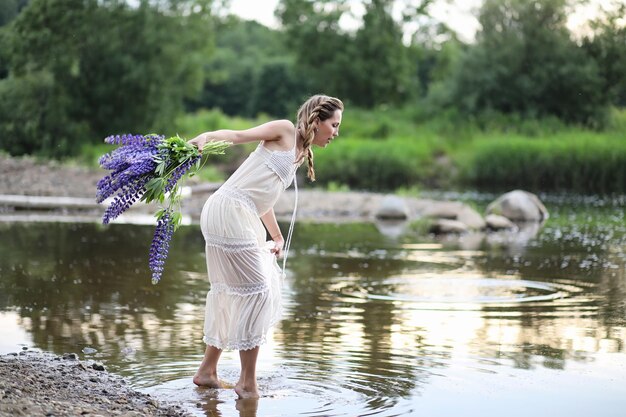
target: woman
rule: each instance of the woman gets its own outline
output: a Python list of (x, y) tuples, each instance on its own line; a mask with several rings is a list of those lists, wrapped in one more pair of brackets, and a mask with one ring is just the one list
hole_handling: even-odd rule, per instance
[[(259, 398), (256, 376), (256, 364), (260, 346), (265, 340), (268, 330), (280, 319), (282, 275), (275, 258), (281, 256), (285, 242), (274, 213), (273, 207), (280, 195), (294, 180), (296, 170), (306, 157), (308, 165), (308, 178), (315, 180), (312, 145), (325, 147), (338, 135), (342, 117), (343, 105), (339, 99), (323, 95), (316, 95), (309, 98), (298, 110), (296, 126), (288, 120), (275, 120), (244, 131), (220, 130), (201, 134), (189, 142), (201, 149), (207, 141), (222, 140), (238, 144), (260, 140), (259, 145), (228, 180), (208, 199), (202, 210), (201, 227), (206, 243), (206, 259), (211, 288), (207, 296), (203, 341), (207, 344), (204, 358), (193, 380), (196, 385), (217, 388), (221, 387), (217, 374), (217, 364), (223, 349), (239, 350), (242, 373), (234, 389), (240, 398)], [(266, 232), (273, 241), (266, 243)]]

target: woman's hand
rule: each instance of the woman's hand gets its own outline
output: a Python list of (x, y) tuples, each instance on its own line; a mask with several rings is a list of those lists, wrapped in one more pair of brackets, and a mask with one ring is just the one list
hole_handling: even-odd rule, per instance
[(203, 133), (188, 141), (188, 143), (189, 143), (197, 147), (200, 153), (201, 153), (204, 146), (208, 140), (208, 136), (204, 133)]
[(272, 237), (272, 238), (274, 242), (274, 246), (271, 250), (271, 253), (275, 254), (278, 258), (283, 256), (283, 251), (284, 243), (285, 243), (282, 235), (278, 235), (274, 237)]

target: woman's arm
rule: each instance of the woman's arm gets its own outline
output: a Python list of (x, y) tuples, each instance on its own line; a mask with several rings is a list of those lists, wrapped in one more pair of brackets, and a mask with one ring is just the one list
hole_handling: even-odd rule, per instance
[(278, 224), (275, 215), (273, 208), (272, 208), (260, 217), (272, 239), (275, 243), (275, 248), (271, 251), (278, 257), (282, 256), (282, 252), (284, 244), (284, 239), (282, 235)]
[[(226, 141), (235, 144), (239, 144), (256, 141), (278, 141), (282, 140), (287, 141), (294, 136), (295, 130), (293, 123), (288, 120), (274, 120), (246, 130), (229, 130), (225, 129), (203, 133), (192, 139), (188, 142), (197, 146), (200, 151), (208, 141)], [(285, 147), (289, 147), (293, 143), (285, 143)]]

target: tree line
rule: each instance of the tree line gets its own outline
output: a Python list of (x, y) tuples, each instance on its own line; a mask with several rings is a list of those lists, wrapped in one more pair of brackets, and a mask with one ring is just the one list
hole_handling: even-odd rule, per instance
[(351, 105), (371, 110), (383, 106), (419, 108), (424, 117), (434, 117), (442, 111), (463, 117), (491, 112), (515, 114), (525, 118), (557, 117), (565, 122), (600, 128), (606, 123), (610, 107), (626, 105), (626, 30), (621, 19), (626, 10), (623, 0), (591, 23), (591, 32), (579, 39), (566, 28), (567, 16), (575, 1), (566, 0), (484, 0), (478, 14), (481, 30), (472, 44), (459, 40), (454, 30), (428, 16), (434, 0), (362, 0), (363, 14), (359, 27), (346, 29), (340, 22), (351, 13), (349, 0), (281, 0), (275, 12), (281, 27), (274, 29), (220, 13), (221, 2), (213, 0), (142, 0), (130, 3), (122, 0), (4, 0), (0, 9), (0, 134), (1, 148), (10, 153), (61, 157), (75, 153), (80, 145), (116, 132), (171, 132), (174, 120), (181, 112), (217, 107), (229, 115), (254, 116), (260, 114), (291, 118), (302, 98), (316, 91), (338, 96)]

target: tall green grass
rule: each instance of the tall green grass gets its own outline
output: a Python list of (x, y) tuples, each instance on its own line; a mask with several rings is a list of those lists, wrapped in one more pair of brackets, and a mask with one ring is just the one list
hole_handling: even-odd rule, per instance
[(382, 140), (342, 139), (338, 138), (327, 149), (315, 150), (315, 165), (317, 181), (321, 184), (326, 184), (332, 182), (346, 184), (350, 189), (369, 190), (393, 190), (401, 187), (408, 188), (416, 184), (426, 181), (431, 174), (432, 166), (431, 149), (430, 144), (425, 141), (413, 141), (397, 139), (393, 140)]
[(621, 134), (599, 133), (581, 131), (556, 134), (547, 138), (531, 138), (520, 136), (501, 136), (495, 135), (476, 139), (457, 155), (456, 161), (460, 168), (459, 183), (484, 188), (496, 189), (517, 187), (537, 191), (571, 191), (587, 193), (597, 193), (626, 192), (626, 139)]
[[(346, 107), (339, 137), (324, 149), (315, 148), (316, 183), (327, 188), (381, 191), (388, 190), (411, 190), (436, 187), (467, 187), (494, 190), (522, 188), (534, 191), (572, 191), (588, 193), (626, 193), (626, 109), (614, 110), (608, 127), (602, 132), (565, 124), (557, 119), (526, 119), (519, 116), (488, 113), (469, 118), (451, 110), (435, 115), (418, 106), (400, 109), (381, 106), (373, 111)], [(221, 129), (246, 129), (269, 120), (265, 115), (254, 119), (226, 116), (218, 110), (204, 110), (181, 116), (168, 134), (178, 134), (189, 139), (202, 132)], [(212, 170), (204, 176), (213, 179), (228, 176), (257, 144), (231, 147), (226, 154), (209, 161)], [(106, 145), (88, 145), (83, 148), (78, 161), (95, 167), (99, 156), (111, 149)]]

